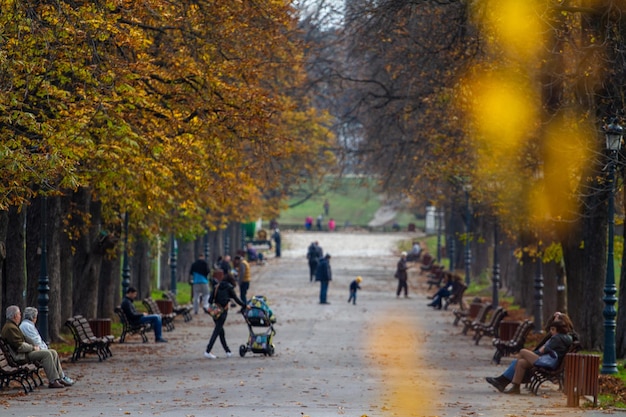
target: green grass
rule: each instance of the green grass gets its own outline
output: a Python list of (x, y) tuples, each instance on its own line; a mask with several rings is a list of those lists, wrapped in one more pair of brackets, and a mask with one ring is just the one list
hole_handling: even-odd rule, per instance
[[(336, 222), (338, 227), (343, 227), (348, 221), (351, 225), (365, 227), (373, 219), (376, 212), (381, 206), (383, 198), (374, 191), (374, 181), (353, 177), (341, 179), (329, 184), (321, 194), (313, 197), (303, 203), (291, 208), (282, 211), (278, 220), (280, 224), (292, 226), (303, 226), (306, 217), (310, 216), (316, 219), (318, 215), (324, 213), (323, 205), (325, 200), (329, 200), (329, 215), (324, 217), (323, 225), (326, 226), (329, 219), (333, 218)], [(395, 220), (405, 230), (409, 223), (415, 223), (419, 226), (419, 222), (411, 212), (400, 212)], [(297, 195), (288, 201), (288, 205), (292, 205), (302, 199), (301, 195)]]

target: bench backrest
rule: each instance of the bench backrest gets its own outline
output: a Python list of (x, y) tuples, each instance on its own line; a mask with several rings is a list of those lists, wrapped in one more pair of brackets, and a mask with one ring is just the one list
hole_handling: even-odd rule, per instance
[(487, 317), (489, 313), (493, 308), (493, 305), (490, 303), (484, 303), (473, 321), (472, 324), (476, 325), (485, 323)]
[(117, 314), (120, 321), (123, 325), (127, 328), (132, 326), (129, 321), (121, 307), (117, 306), (119, 307), (115, 307), (114, 312)]
[(486, 327), (490, 328), (494, 328), (499, 325), (500, 322), (507, 314), (506, 310), (503, 307), (499, 306), (493, 313), (491, 317), (491, 319), (489, 323)]
[(149, 314), (153, 314), (162, 315), (162, 314), (156, 302), (150, 297), (149, 297), (142, 300), (143, 304), (145, 305), (148, 310)]

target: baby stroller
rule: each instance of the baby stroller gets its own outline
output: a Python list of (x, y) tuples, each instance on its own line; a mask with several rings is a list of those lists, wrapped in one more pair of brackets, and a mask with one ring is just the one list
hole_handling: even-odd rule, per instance
[[(273, 325), (276, 321), (275, 316), (267, 304), (265, 296), (255, 296), (247, 303), (251, 308), (242, 310), (242, 314), (248, 326), (249, 331), (249, 335), (247, 344), (242, 344), (239, 349), (240, 356), (244, 357), (247, 352), (261, 353), (267, 356), (273, 356), (275, 349), (273, 342), (273, 337), (276, 333)], [(263, 332), (256, 333), (253, 328), (265, 328)]]

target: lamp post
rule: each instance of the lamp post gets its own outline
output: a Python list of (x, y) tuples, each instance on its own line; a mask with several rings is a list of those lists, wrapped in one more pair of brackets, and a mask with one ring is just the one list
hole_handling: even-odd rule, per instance
[(438, 223), (437, 224), (437, 264), (441, 265), (441, 247), (442, 225), (442, 212), (439, 208), (436, 212), (437, 213), (436, 218)]
[(616, 328), (616, 316), (615, 303), (617, 302), (614, 272), (614, 214), (615, 172), (615, 166), (618, 156), (624, 131), (623, 127), (618, 124), (616, 119), (613, 119), (609, 125), (605, 127), (606, 148), (609, 152), (609, 173), (608, 182), (609, 188), (608, 211), (608, 235), (607, 258), (606, 275), (603, 301), (606, 305), (603, 311), (605, 332), (604, 339), (604, 343), (603, 362), (601, 370), (601, 374), (612, 374), (617, 373), (615, 332)]
[(500, 268), (498, 256), (498, 223), (497, 218), (494, 221), (494, 237), (493, 260), (492, 285), (492, 304), (496, 309), (499, 304), (499, 294), (500, 272)]
[(49, 284), (49, 280), (47, 268), (47, 196), (42, 195), (41, 200), (41, 217), (42, 221), (41, 240), (41, 254), (40, 275), (38, 283), (38, 329), (42, 339), (45, 343), (49, 341), (48, 326), (49, 296), (50, 289)]
[(469, 194), (472, 188), (471, 184), (466, 184), (462, 187), (465, 193), (466, 205), (465, 241), (465, 256), (464, 260), (465, 272), (465, 283), (468, 287), (470, 284), (471, 253), (470, 242), (470, 223), (471, 219), (469, 199)]
[(129, 215), (127, 211), (124, 216), (124, 251), (123, 255), (122, 278), (122, 286), (123, 296), (125, 296), (128, 289), (130, 285), (130, 274), (128, 248), (128, 233)]
[[(454, 227), (455, 221), (451, 220), (450, 223), (450, 230), (446, 229), (446, 243), (448, 246), (448, 256), (450, 264), (450, 271), (454, 272), (455, 268), (456, 244), (456, 237)], [(450, 213), (451, 219), (453, 220), (455, 214), (455, 209), (454, 200), (453, 198)]]
[(538, 241), (536, 261), (536, 270), (534, 282), (534, 286), (535, 292), (534, 297), (535, 301), (534, 310), (534, 329), (535, 333), (540, 333), (543, 328), (543, 292), (544, 284), (542, 263), (543, 263), (541, 251), (541, 245)]
[(176, 239), (173, 232), (171, 235), (171, 245), (170, 260), (171, 278), (170, 289), (175, 295), (177, 291), (177, 245)]

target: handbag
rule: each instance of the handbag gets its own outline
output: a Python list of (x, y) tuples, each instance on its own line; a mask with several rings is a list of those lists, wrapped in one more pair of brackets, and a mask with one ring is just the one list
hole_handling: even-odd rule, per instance
[(207, 312), (212, 318), (216, 320), (221, 316), (224, 311), (224, 308), (220, 305), (216, 303), (211, 303), (208, 308)]
[(555, 369), (558, 364), (558, 356), (556, 352), (552, 350), (542, 355), (534, 362), (533, 366), (540, 367), (550, 369)]
[[(214, 302), (210, 304), (206, 312), (215, 320), (216, 320), (221, 316), (225, 309), (214, 301)], [(215, 300), (218, 288), (219, 288), (219, 282), (215, 287), (213, 299)]]

